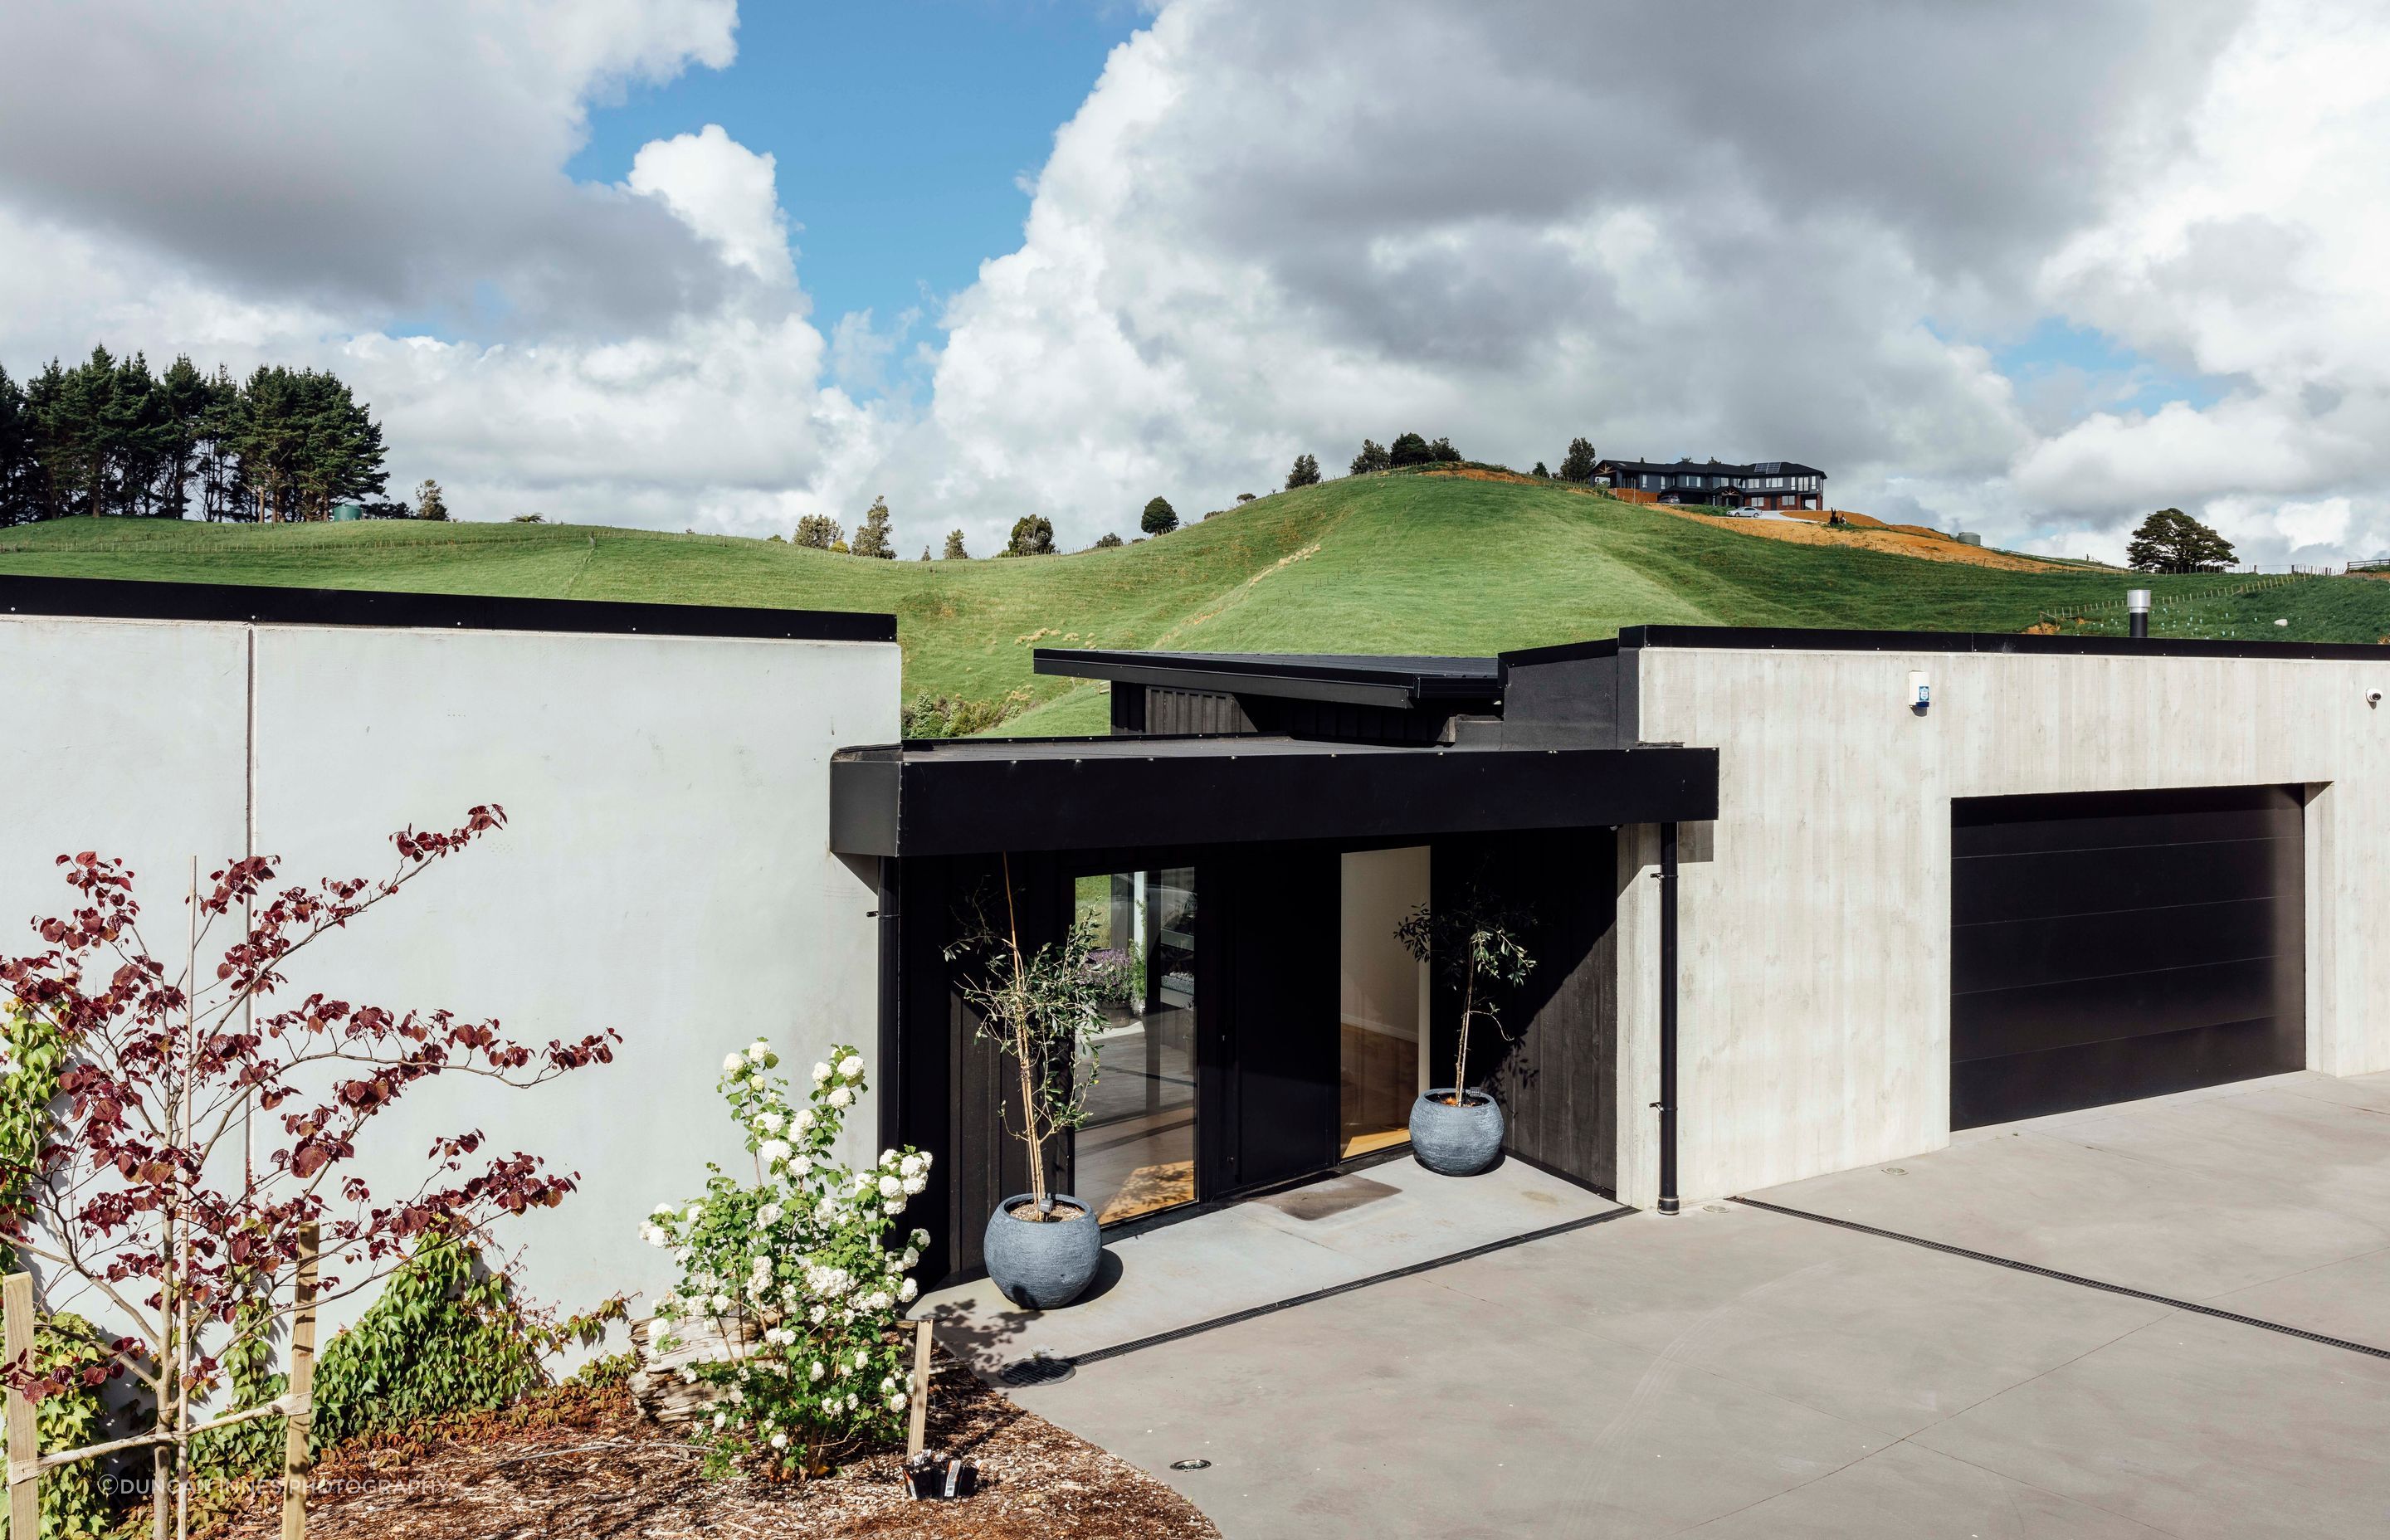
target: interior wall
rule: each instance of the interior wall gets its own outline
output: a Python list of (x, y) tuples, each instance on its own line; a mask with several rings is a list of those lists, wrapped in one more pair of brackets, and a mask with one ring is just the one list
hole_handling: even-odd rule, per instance
[[(0, 618), (0, 666), (28, 719), (59, 722), (58, 736), (17, 732), (0, 743), (0, 764), (20, 794), (0, 830), (0, 915), (54, 912), (58, 851), (93, 849), (131, 856), (151, 911), (179, 916), (180, 872), (252, 849), (282, 857), (285, 881), (388, 874), (392, 829), (453, 827), (471, 803), (502, 803), (508, 825), (302, 957), (288, 996), (320, 987), (350, 1001), (456, 1009), (537, 1045), (611, 1027), (624, 1038), (615, 1059), (519, 1095), (456, 1075), (416, 1092), (373, 1123), (358, 1169), (380, 1190), (417, 1172), (430, 1135), (481, 1128), (495, 1149), (538, 1153), (582, 1183), (563, 1206), (504, 1223), (533, 1294), (577, 1308), (627, 1288), (651, 1299), (671, 1283), (670, 1258), (638, 1241), (637, 1223), (655, 1204), (700, 1191), (707, 1161), (743, 1161), (742, 1145), (713, 1089), (725, 1056), (762, 1034), (777, 1043), (796, 1079), (835, 1042), (874, 1050), (878, 983), (871, 878), (828, 853), (828, 762), (839, 743), (892, 739), (898, 732), (898, 651), (893, 644)], [(867, 1154), (878, 1131), (868, 1103), (850, 1115), (850, 1147)]]
[(1414, 907), (1429, 901), (1430, 850), (1426, 845), (1394, 849), (1343, 853), (1342, 859), (1340, 1018), (1344, 1024), (1411, 1042), (1420, 1038), (1420, 965), (1394, 937), (1396, 927)]
[[(2307, 823), (2308, 1067), (2341, 1075), (2390, 1070), (2390, 953), (2368, 927), (2390, 904), (2390, 711), (2367, 704), (2368, 690), (2390, 690), (2390, 662), (2310, 661), (1651, 648), (1639, 653), (1640, 737), (1720, 748), (1720, 811), (1707, 861), (1687, 860), (1680, 878), (1680, 1194), (1690, 1201), (1931, 1150), (1948, 1142), (1950, 800), (1960, 797), (2197, 786), (2306, 784), (2314, 790)], [(1656, 990), (1629, 982), (1621, 1050), (1622, 1200), (1643, 1204), (1656, 1197), (1656, 1121), (1641, 1108), (1656, 1095)], [(1622, 930), (1630, 982), (1656, 971), (1656, 842), (1638, 838), (1636, 863), (1621, 876), (1639, 891)], [(1934, 704), (1921, 716), (1908, 706), (1910, 672), (1928, 674)]]

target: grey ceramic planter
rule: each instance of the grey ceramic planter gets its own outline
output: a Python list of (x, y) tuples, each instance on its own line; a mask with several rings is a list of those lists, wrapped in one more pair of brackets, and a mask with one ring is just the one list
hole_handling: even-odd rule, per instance
[(983, 1256), (990, 1277), (1006, 1298), (1025, 1309), (1048, 1310), (1069, 1304), (1090, 1284), (1100, 1264), (1102, 1245), (1098, 1217), (1091, 1207), (1067, 1195), (1055, 1194), (1056, 1204), (1069, 1204), (1082, 1211), (1076, 1219), (1034, 1222), (1011, 1217), (1012, 1209), (1032, 1204), (1028, 1194), (1008, 1197), (987, 1222)]
[(1500, 1156), (1505, 1123), (1499, 1105), (1483, 1093), (1469, 1093), (1468, 1104), (1456, 1106), (1440, 1099), (1454, 1095), (1449, 1088), (1434, 1088), (1417, 1098), (1408, 1120), (1413, 1152), (1419, 1163), (1438, 1174), (1456, 1176), (1474, 1175), (1490, 1168)]

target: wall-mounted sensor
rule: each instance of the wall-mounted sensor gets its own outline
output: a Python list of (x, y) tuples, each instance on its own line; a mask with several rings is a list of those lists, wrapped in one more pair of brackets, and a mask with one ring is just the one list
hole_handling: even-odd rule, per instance
[(2365, 692), (2365, 699), (2370, 708), (2379, 708), (2384, 697), (2380, 689), (2370, 689)]
[(1928, 712), (1931, 703), (1931, 687), (1928, 674), (1913, 671), (1908, 674), (1908, 700), (1909, 708), (1914, 713), (1922, 716)]

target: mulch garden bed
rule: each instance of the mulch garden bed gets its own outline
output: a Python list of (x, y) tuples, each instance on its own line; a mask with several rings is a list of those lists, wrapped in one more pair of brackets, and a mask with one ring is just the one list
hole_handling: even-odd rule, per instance
[[(679, 1433), (641, 1418), (623, 1388), (556, 1387), (508, 1409), (467, 1419), (430, 1438), (341, 1450), (321, 1462), (308, 1509), (310, 1540), (577, 1540), (581, 1536), (679, 1540), (685, 1537), (873, 1537), (877, 1540), (1217, 1540), (1218, 1530), (1186, 1500), (1150, 1476), (1024, 1410), (942, 1355), (928, 1418), (929, 1446), (974, 1460), (981, 1482), (976, 1496), (953, 1502), (911, 1501), (905, 1493), (901, 1449), (877, 1454), (801, 1485), (703, 1477), (700, 1459)], [(223, 1540), (272, 1540), (278, 1535), (278, 1495), (260, 1493), (218, 1536)]]

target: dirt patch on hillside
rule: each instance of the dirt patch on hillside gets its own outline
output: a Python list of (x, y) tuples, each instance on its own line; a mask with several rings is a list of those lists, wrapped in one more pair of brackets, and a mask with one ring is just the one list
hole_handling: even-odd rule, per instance
[(1924, 559), (2021, 571), (2062, 571), (2057, 565), (1868, 520), (1864, 526), (1856, 521), (1866, 516), (1845, 515), (1854, 521), (1849, 527), (1834, 528), (1818, 523), (1702, 514), (1681, 507), (1654, 504), (1651, 510), (1741, 533), (1792, 543), (1862, 548)]
[[(341, 1452), (320, 1465), (308, 1511), (310, 1540), (582, 1540), (585, 1537), (770, 1540), (1218, 1540), (1218, 1530), (1189, 1503), (1151, 1476), (1031, 1414), (942, 1356), (927, 1429), (931, 1445), (972, 1458), (981, 1475), (978, 1495), (954, 1502), (911, 1502), (903, 1490), (900, 1451), (878, 1455), (802, 1485), (705, 1478), (687, 1440), (638, 1417), (626, 1392), (560, 1389), (442, 1436), (400, 1447)], [(221, 1540), (270, 1540), (278, 1534), (278, 1496), (263, 1491)]]

